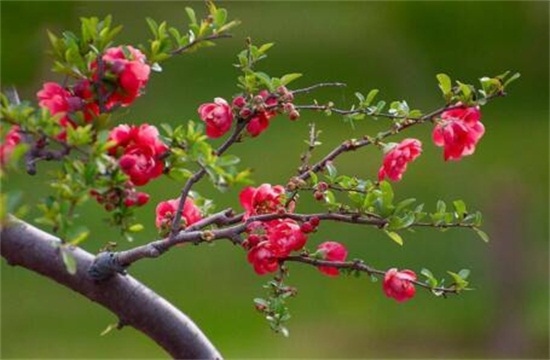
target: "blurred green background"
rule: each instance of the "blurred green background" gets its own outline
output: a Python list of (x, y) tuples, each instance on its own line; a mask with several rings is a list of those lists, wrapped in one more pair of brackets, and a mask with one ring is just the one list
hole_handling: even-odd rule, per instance
[[(297, 88), (325, 81), (344, 81), (349, 88), (318, 90), (314, 98), (347, 106), (354, 101), (353, 92), (379, 88), (383, 99), (406, 99), (412, 107), (428, 111), (442, 105), (434, 74), (441, 72), (474, 84), (480, 76), (500, 74), (508, 69), (521, 72), (522, 78), (509, 89), (509, 97), (492, 102), (482, 110), (487, 131), (475, 155), (458, 162), (443, 162), (441, 149), (431, 144), (429, 124), (406, 132), (398, 138), (415, 136), (424, 141), (424, 155), (410, 167), (403, 181), (394, 185), (398, 199), (414, 196), (433, 210), (438, 197), (448, 201), (461, 198), (485, 214), (485, 228), (493, 240), (487, 245), (468, 230), (442, 232), (426, 229), (405, 235), (406, 246), (398, 247), (376, 229), (326, 224), (309, 240), (312, 245), (330, 239), (347, 243), (352, 257), (361, 257), (377, 268), (429, 268), (437, 274), (470, 267), (474, 291), (443, 300), (420, 290), (415, 299), (401, 305), (383, 295), (380, 283), (372, 283), (366, 278), (326, 278), (310, 267), (292, 265), (290, 282), (299, 288), (299, 296), (291, 301), (290, 339), (271, 333), (265, 321), (255, 311), (251, 299), (263, 294), (262, 284), (269, 279), (257, 276), (246, 262), (244, 250), (227, 243), (174, 249), (161, 259), (141, 261), (130, 272), (192, 317), (226, 357), (239, 358), (370, 358), (393, 357), (422, 358), (548, 358), (549, 283), (548, 274), (548, 53), (548, 2), (226, 2), (231, 17), (243, 20), (233, 39), (220, 41), (218, 46), (173, 59), (165, 64), (163, 73), (153, 75), (146, 92), (118, 121), (180, 124), (196, 117), (197, 106), (218, 96), (229, 98), (236, 93), (237, 70), (232, 66), (248, 35), (256, 42), (277, 42), (262, 69), (274, 76), (296, 71), (306, 74), (293, 85)], [(23, 269), (9, 267), (2, 261), (1, 355), (5, 358), (164, 358), (167, 354), (132, 328), (99, 337), (100, 332), (116, 320), (112, 314), (68, 290)], [(185, 25), (184, 7), (191, 4), (178, 2), (1, 2), (1, 85), (16, 85), (22, 98), (33, 100), (42, 82), (59, 78), (49, 72), (46, 29), (78, 31), (78, 16), (111, 15), (126, 27), (118, 43), (143, 43), (148, 38), (144, 17)], [(295, 171), (309, 122), (315, 121), (323, 131), (321, 155), (344, 139), (374, 132), (385, 124), (368, 120), (359, 124), (355, 132), (336, 117), (327, 118), (319, 114), (307, 113), (295, 124), (280, 116), (259, 139), (235, 146), (233, 152), (242, 158), (242, 163), (255, 169), (256, 182), (284, 183)], [(164, 178), (147, 186), (154, 199), (138, 213), (148, 229), (135, 240), (140, 244), (154, 238), (154, 210), (157, 200), (177, 197), (179, 185)], [(94, 253), (108, 241), (119, 241), (120, 248), (130, 247), (103, 223), (99, 206), (89, 201), (81, 217), (94, 232), (84, 247)], [(343, 156), (336, 162), (341, 172), (373, 178), (381, 161), (380, 152), (369, 148)], [(39, 176), (13, 175), (4, 186), (6, 190), (23, 189), (26, 203), (34, 204), (49, 191), (44, 174), (49, 167), (41, 163)], [(222, 196), (203, 182), (196, 189), (219, 202), (219, 206), (238, 206), (236, 189)], [(303, 211), (316, 209), (312, 201), (301, 202)], [(297, 103), (311, 103), (312, 97), (303, 97)], [(190, 5), (201, 11), (204, 3), (196, 2)]]

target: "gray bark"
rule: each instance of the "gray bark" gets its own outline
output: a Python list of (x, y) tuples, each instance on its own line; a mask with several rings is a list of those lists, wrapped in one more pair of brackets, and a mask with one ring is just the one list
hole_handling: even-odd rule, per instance
[(204, 359), (221, 359), (221, 355), (192, 320), (160, 296), (129, 275), (116, 274), (107, 280), (98, 282), (90, 278), (88, 270), (94, 259), (93, 255), (80, 248), (69, 249), (77, 262), (77, 272), (73, 275), (67, 273), (59, 248), (51, 243), (61, 243), (59, 239), (11, 216), (0, 231), (0, 254), (9, 264), (23, 267), (51, 279), (112, 311), (124, 326), (131, 326), (145, 334), (165, 350), (174, 358), (183, 359), (199, 358)]

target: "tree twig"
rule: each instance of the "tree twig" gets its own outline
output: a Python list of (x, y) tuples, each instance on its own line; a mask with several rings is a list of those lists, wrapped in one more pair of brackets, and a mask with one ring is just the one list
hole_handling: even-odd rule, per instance
[[(337, 261), (331, 261), (318, 259), (304, 255), (300, 255), (298, 256), (290, 256), (280, 259), (280, 263), (291, 262), (296, 262), (316, 266), (333, 267), (339, 269), (349, 269), (364, 272), (371, 276), (384, 277), (386, 271), (376, 269), (367, 265), (361, 260), (354, 260), (345, 262)], [(429, 290), (440, 293), (447, 294), (451, 293), (454, 294), (458, 293), (456, 289), (452, 286), (448, 287), (431, 287), (425, 283), (415, 280), (410, 282), (416, 285)]]

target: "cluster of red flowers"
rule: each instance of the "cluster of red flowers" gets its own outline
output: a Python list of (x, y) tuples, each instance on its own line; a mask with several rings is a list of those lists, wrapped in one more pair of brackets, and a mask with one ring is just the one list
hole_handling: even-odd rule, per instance
[(247, 122), (246, 130), (252, 137), (256, 137), (268, 127), (271, 119), (276, 116), (278, 111), (286, 113), (291, 120), (295, 120), (299, 118), (299, 113), (294, 107), (292, 103), (294, 98), (292, 93), (286, 87), (282, 86), (277, 89), (277, 93), (271, 93), (266, 90), (262, 90), (248, 101), (242, 96), (238, 96), (233, 99), (231, 106), (222, 98), (215, 98), (214, 103), (206, 103), (200, 106), (198, 110), (199, 115), (202, 121), (206, 122), (206, 133), (209, 138), (217, 138), (222, 136), (229, 131), (232, 125), (234, 117), (238, 117)]
[[(147, 65), (145, 55), (130, 45), (108, 48), (102, 56), (102, 61), (104, 66), (103, 73), (103, 83), (102, 95), (106, 95), (106, 107), (110, 108), (118, 104), (124, 107), (129, 105), (140, 95), (142, 90), (147, 84), (151, 70), (149, 65)], [(92, 63), (93, 77), (96, 81), (99, 74), (98, 61)]]
[[(180, 199), (175, 199), (164, 201), (159, 203), (156, 208), (156, 226), (162, 234), (167, 234), (171, 228), (173, 220), (176, 215)], [(186, 198), (182, 211), (181, 218), (181, 228), (185, 228), (197, 222), (202, 219), (200, 210), (191, 198)]]
[(111, 211), (123, 204), (125, 207), (141, 206), (145, 205), (149, 200), (149, 195), (144, 192), (138, 192), (131, 182), (127, 182), (123, 189), (113, 188), (103, 191), (99, 191), (95, 189), (90, 191), (90, 195), (100, 204), (102, 204), (107, 211)]
[[(80, 125), (77, 113), (84, 114), (80, 119), (89, 124), (99, 113), (99, 106), (98, 106), (91, 88), (91, 83), (87, 80), (82, 80), (71, 88), (65, 88), (54, 82), (48, 82), (44, 84), (42, 89), (37, 93), (40, 107), (48, 109), (51, 114), (59, 116), (59, 124), (64, 128), (70, 127), (74, 128)], [(66, 140), (66, 130), (57, 135), (60, 140)]]
[[(441, 114), (441, 120), (435, 127), (433, 131), (433, 140), (436, 146), (444, 147), (444, 160), (459, 160), (464, 156), (473, 154), (477, 144), (485, 132), (484, 126), (480, 121), (481, 115), (479, 107), (466, 107), (458, 105), (459, 107), (446, 111)], [(379, 182), (387, 178), (393, 181), (400, 181), (407, 168), (407, 164), (415, 160), (422, 152), (422, 143), (416, 139), (405, 139), (400, 144), (396, 144), (387, 151), (383, 160), (383, 164), (380, 169), (378, 174)]]
[(109, 148), (109, 153), (113, 156), (119, 158), (119, 165), (122, 171), (129, 176), (132, 183), (137, 186), (141, 186), (146, 184), (151, 180), (158, 177), (163, 173), (164, 167), (162, 156), (168, 151), (168, 147), (160, 140), (158, 131), (156, 127), (146, 124), (136, 126), (123, 124), (118, 126), (111, 130), (108, 140), (112, 142), (113, 146)]
[[(51, 114), (60, 116), (59, 123), (63, 128), (70, 127), (74, 128), (83, 122), (90, 123), (100, 113), (99, 98), (103, 100), (106, 110), (110, 109), (116, 105), (127, 106), (134, 101), (146, 84), (150, 73), (150, 68), (145, 61), (145, 55), (131, 46), (121, 46), (107, 49), (102, 57), (102, 78), (99, 79), (98, 61), (91, 62), (91, 79), (85, 79), (78, 82), (73, 87), (64, 87), (54, 82), (45, 83), (37, 95), (40, 107), (48, 109)], [(57, 137), (62, 140), (66, 140), (66, 132), (62, 131)], [(99, 83), (100, 94), (95, 93), (97, 88), (91, 83)], [(77, 113), (83, 113), (80, 119)]]
[[(280, 260), (288, 256), (294, 251), (301, 251), (307, 242), (307, 234), (315, 231), (320, 222), (319, 217), (313, 217), (301, 223), (288, 218), (265, 221), (255, 221), (250, 223), (247, 228), (248, 238), (243, 242), (243, 246), (248, 252), (247, 259), (253, 266), (256, 273), (260, 275), (274, 272), (278, 269)], [(292, 212), (292, 207), (284, 208), (284, 188), (278, 185), (263, 184), (257, 188), (247, 187), (240, 193), (240, 201), (245, 211), (244, 220), (247, 221), (250, 217), (268, 214)], [(318, 247), (317, 256), (322, 259), (337, 261), (344, 261), (347, 255), (347, 251), (341, 244), (334, 242), (325, 242)], [(338, 269), (331, 267), (318, 267), (321, 272), (330, 276), (338, 275)]]
[(0, 167), (4, 167), (9, 160), (14, 149), (21, 141), (20, 127), (14, 124), (6, 134), (4, 142), (0, 144)]

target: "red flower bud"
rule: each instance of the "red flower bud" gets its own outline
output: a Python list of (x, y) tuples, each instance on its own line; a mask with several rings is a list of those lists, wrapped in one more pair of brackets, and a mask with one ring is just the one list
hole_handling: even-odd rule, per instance
[(300, 230), (304, 233), (310, 233), (314, 231), (314, 226), (309, 222), (305, 222), (300, 226)]
[(329, 186), (328, 185), (326, 182), (319, 182), (317, 185), (317, 190), (323, 192), (327, 191)]
[(246, 105), (246, 101), (244, 97), (242, 96), (238, 96), (234, 98), (232, 102), (232, 106), (238, 109), (240, 109), (242, 108)]
[(308, 221), (313, 225), (311, 226), (318, 227), (320, 223), (320, 221), (319, 217), (315, 216), (313, 217)]
[(324, 195), (323, 193), (319, 191), (315, 191), (314, 194), (314, 198), (319, 201), (323, 200), (324, 199)]
[(291, 121), (295, 121), (295, 120), (299, 119), (300, 115), (300, 113), (296, 110), (294, 110), (289, 113), (289, 118)]

